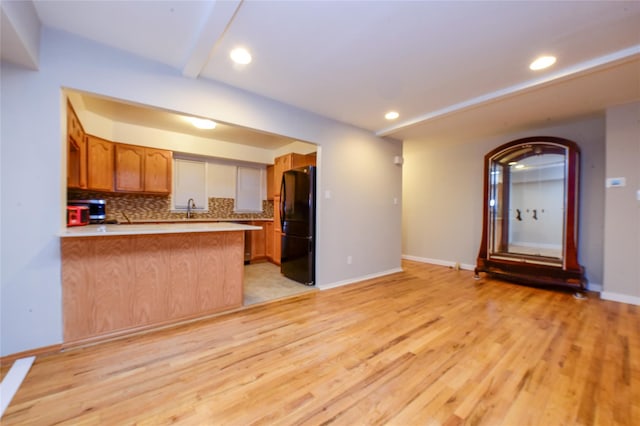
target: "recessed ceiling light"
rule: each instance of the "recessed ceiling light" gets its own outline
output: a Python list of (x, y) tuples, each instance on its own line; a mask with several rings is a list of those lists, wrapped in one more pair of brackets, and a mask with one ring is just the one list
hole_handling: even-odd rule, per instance
[(552, 65), (556, 62), (556, 57), (552, 56), (541, 56), (532, 62), (529, 67), (532, 70), (539, 70), (544, 69)]
[(230, 56), (233, 61), (238, 64), (244, 65), (249, 64), (252, 60), (251, 53), (250, 55), (249, 51), (244, 48), (235, 48), (230, 52)]
[(195, 117), (186, 117), (186, 118), (191, 124), (197, 128), (202, 129), (213, 129), (216, 127), (216, 123), (213, 121), (208, 119), (204, 119)]
[(398, 118), (399, 117), (399, 113), (395, 111), (391, 111), (385, 114), (385, 118), (388, 120), (394, 120)]

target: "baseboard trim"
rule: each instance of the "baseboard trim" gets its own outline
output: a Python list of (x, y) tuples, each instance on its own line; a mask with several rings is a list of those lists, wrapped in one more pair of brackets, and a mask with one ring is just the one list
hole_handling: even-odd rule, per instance
[(402, 255), (402, 259), (437, 265), (442, 266), (450, 267), (455, 269), (457, 267), (464, 270), (475, 270), (475, 265), (459, 263), (454, 261), (451, 261), (436, 259), (420, 257), (409, 255)]
[(32, 356), (36, 356), (47, 355), (57, 353), (62, 350), (62, 344), (57, 344), (44, 347), (36, 348), (0, 357), (0, 364), (7, 364), (12, 362), (18, 359)]
[(586, 288), (588, 291), (601, 293), (603, 290), (602, 284), (587, 282), (586, 287)]
[(403, 272), (403, 268), (399, 267), (373, 274), (366, 275), (357, 277), (350, 279), (322, 285), (317, 285), (318, 290), (325, 290), (338, 287), (363, 281), (380, 277), (400, 272)]
[(640, 297), (637, 297), (618, 293), (603, 291), (599, 294), (601, 299), (640, 306)]

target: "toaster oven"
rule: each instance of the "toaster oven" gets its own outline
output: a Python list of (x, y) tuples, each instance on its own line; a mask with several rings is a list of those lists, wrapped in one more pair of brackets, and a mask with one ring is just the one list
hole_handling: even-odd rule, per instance
[(70, 206), (83, 206), (89, 208), (89, 217), (90, 223), (103, 223), (106, 218), (106, 201), (103, 199), (86, 199), (82, 200), (68, 200), (67, 205)]
[(67, 206), (67, 226), (79, 226), (88, 225), (90, 222), (90, 212), (88, 207), (84, 206)]

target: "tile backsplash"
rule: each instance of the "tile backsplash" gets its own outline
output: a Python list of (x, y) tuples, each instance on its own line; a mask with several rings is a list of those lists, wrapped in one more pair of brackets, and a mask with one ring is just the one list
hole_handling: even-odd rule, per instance
[[(67, 199), (106, 199), (106, 210), (107, 220), (115, 220), (126, 223), (128, 217), (130, 221), (150, 220), (177, 220), (185, 218), (185, 212), (170, 212), (171, 200), (170, 195), (159, 195), (112, 193), (106, 193), (78, 190), (68, 190)], [(193, 219), (273, 219), (273, 200), (263, 200), (263, 213), (233, 213), (235, 199), (231, 198), (213, 198), (208, 199), (209, 212), (204, 213), (192, 212)]]

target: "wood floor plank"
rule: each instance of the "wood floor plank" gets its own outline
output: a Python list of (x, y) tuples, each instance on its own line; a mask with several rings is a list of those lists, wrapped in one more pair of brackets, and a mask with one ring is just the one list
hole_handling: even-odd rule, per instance
[(475, 282), (471, 272), (407, 261), (403, 263), (404, 272), (322, 292), (313, 292), (178, 326), (37, 358), (2, 420), (2, 425), (33, 424), (176, 424), (283, 425), (300, 424), (479, 425), (637, 425), (640, 414), (640, 308), (602, 300), (592, 293), (587, 300), (577, 300), (568, 292), (521, 286), (487, 278)]

